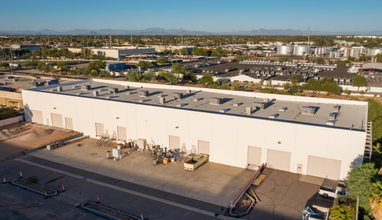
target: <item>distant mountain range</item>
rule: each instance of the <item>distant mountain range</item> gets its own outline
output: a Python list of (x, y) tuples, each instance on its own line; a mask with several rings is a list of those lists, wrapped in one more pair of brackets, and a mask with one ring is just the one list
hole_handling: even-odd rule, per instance
[[(162, 35), (181, 35), (181, 29), (164, 29), (157, 27), (153, 27), (155, 28), (151, 28), (140, 30), (132, 30), (112, 29), (111, 32), (112, 35)], [(240, 31), (235, 31), (235, 35), (307, 35), (307, 30), (277, 29), (258, 29), (260, 30)], [(0, 35), (55, 35), (64, 35), (65, 33), (64, 31), (58, 31), (47, 29), (37, 31), (23, 30), (12, 31), (0, 30)], [(314, 35), (382, 35), (382, 30), (378, 31), (358, 31), (354, 32), (348, 31), (339, 31), (335, 32), (323, 31), (312, 31), (311, 34)], [(67, 31), (66, 30), (66, 35), (109, 35), (110, 31), (109, 29), (90, 30), (86, 29), (76, 29)], [(183, 30), (183, 35), (232, 35), (232, 32), (213, 32), (201, 31)]]

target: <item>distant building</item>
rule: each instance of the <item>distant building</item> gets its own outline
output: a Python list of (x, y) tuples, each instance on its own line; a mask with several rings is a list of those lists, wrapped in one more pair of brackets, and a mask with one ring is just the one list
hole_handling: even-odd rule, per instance
[(42, 46), (41, 44), (31, 44), (29, 45), (25, 44), (22, 44), (18, 45), (12, 45), (11, 48), (14, 49), (28, 49), (31, 53), (34, 50), (39, 50), (43, 47)]
[[(146, 48), (126, 47), (114, 47), (110, 48), (102, 47), (85, 47), (93, 51), (93, 54), (98, 55), (102, 55), (109, 58), (118, 59), (122, 59), (130, 55), (145, 54), (149, 54), (156, 53), (156, 52), (154, 48)], [(69, 51), (77, 53), (81, 52), (82, 48), (69, 48)]]

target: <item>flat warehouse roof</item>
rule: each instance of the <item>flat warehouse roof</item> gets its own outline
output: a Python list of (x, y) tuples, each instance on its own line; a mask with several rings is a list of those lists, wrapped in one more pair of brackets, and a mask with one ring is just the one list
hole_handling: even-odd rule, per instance
[[(56, 86), (42, 87), (34, 88), (30, 90), (52, 93), (59, 95), (66, 95), (96, 99), (133, 103), (147, 105), (168, 107), (187, 110), (191, 110), (245, 117), (288, 122), (325, 126), (329, 119), (329, 114), (333, 112), (334, 105), (338, 104), (340, 107), (339, 112), (336, 116), (335, 123), (332, 127), (364, 130), (367, 118), (367, 104), (353, 101), (341, 100), (328, 100), (319, 102), (314, 98), (287, 96), (277, 96), (281, 98), (274, 99), (275, 95), (271, 94), (260, 94), (264, 97), (270, 97), (269, 103), (265, 105), (265, 109), (260, 111), (259, 107), (249, 115), (246, 114), (246, 107), (260, 106), (259, 103), (265, 102), (263, 98), (254, 98), (260, 97), (259, 93), (246, 92), (247, 96), (241, 95), (236, 95), (236, 91), (208, 90), (201, 88), (194, 88), (178, 86), (170, 86), (151, 84), (134, 83), (128, 82), (124, 85), (123, 82), (108, 80), (90, 80), (88, 81), (78, 81), (60, 85), (62, 88), (62, 92), (57, 92)], [(314, 107), (315, 115), (302, 114), (304, 105)], [(211, 98), (221, 98), (221, 104), (210, 104)], [(139, 97), (139, 91), (148, 91), (148, 97)], [(174, 99), (174, 93), (179, 93), (183, 94), (183, 99)], [(90, 90), (81, 90), (81, 85), (90, 85)], [(112, 88), (117, 88), (119, 93), (113, 94), (108, 91)], [(166, 99), (164, 104), (159, 103), (160, 96)], [(93, 97), (93, 91), (98, 91), (98, 96)], [(269, 116), (277, 114), (275, 119), (269, 119)], [(129, 90), (124, 89), (126, 84), (129, 85)], [(187, 89), (191, 89), (191, 93), (187, 95)], [(293, 99), (299, 99), (303, 101), (290, 101)], [(286, 111), (278, 111), (282, 108), (286, 108)], [(222, 94), (222, 92), (228, 93), (232, 92), (232, 94)]]

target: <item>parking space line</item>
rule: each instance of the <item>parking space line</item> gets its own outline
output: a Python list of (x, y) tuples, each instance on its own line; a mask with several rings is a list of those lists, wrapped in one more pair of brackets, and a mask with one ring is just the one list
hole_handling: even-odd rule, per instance
[[(69, 176), (75, 178), (83, 180), (92, 183), (110, 188), (121, 191), (138, 196), (159, 202), (185, 209), (202, 214), (210, 216), (215, 217), (215, 214), (215, 213), (196, 208), (190, 206), (177, 203), (163, 199), (153, 196), (138, 192), (120, 187), (110, 184), (99, 181), (82, 176), (74, 174), (68, 172), (53, 168), (33, 162), (19, 158), (14, 158), (15, 160), (32, 165), (38, 167), (49, 170)], [(231, 220), (232, 218), (220, 215), (215, 218), (224, 219), (229, 219)]]

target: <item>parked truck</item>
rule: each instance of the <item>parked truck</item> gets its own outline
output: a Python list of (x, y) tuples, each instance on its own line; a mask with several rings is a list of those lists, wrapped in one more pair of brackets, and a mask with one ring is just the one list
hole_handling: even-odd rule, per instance
[(325, 198), (329, 197), (334, 198), (343, 198), (350, 197), (350, 194), (343, 189), (343, 187), (340, 187), (337, 181), (324, 180), (323, 184), (320, 187), (319, 191), (318, 191), (321, 196), (322, 194)]
[(198, 167), (207, 162), (208, 162), (208, 155), (199, 154), (195, 155), (196, 154), (189, 154), (184, 161), (184, 169), (192, 172), (198, 168)]

